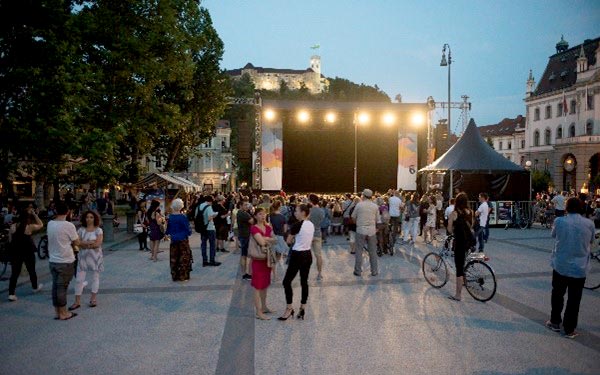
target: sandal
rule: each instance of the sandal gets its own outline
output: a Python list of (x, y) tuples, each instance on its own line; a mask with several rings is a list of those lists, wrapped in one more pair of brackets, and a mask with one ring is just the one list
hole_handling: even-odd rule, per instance
[(73, 318), (77, 316), (79, 314), (75, 313), (71, 313), (71, 316), (68, 317), (64, 319), (60, 319), (59, 317), (59, 320), (68, 320)]
[(97, 301), (90, 301), (88, 306), (92, 308), (97, 306)]
[(447, 298), (454, 301), (461, 301), (461, 299), (459, 299), (454, 296), (448, 296)]
[(72, 311), (80, 308), (82, 306), (79, 304), (75, 304), (71, 305), (68, 309), (68, 311)]

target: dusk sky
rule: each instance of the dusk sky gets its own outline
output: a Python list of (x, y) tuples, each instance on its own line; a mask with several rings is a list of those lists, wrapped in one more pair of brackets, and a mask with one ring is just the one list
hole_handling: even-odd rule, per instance
[[(493, 1), (309, 0), (296, 1), (286, 0), (206, 0), (201, 3), (210, 11), (215, 26), (226, 47), (222, 65), (226, 69), (239, 68), (250, 62), (257, 66), (280, 68), (306, 69), (313, 51), (310, 46), (320, 44), (317, 52), (322, 58), (322, 73), (328, 77), (339, 76), (358, 83), (376, 84), (392, 98), (401, 93), (404, 102), (424, 102), (429, 95), (437, 101), (447, 101), (447, 68), (440, 67), (442, 45), (448, 42), (452, 51), (452, 101), (460, 101), (460, 95), (467, 94), (473, 104), (471, 115), (479, 126), (500, 122), (503, 118), (524, 114), (525, 81), (531, 68), (538, 83), (550, 55), (555, 54), (555, 45), (563, 34), (570, 47), (600, 36), (600, 0)], [(460, 120), (460, 112), (457, 108), (452, 115), (453, 129)], [(444, 110), (436, 109), (436, 117), (446, 117)]]

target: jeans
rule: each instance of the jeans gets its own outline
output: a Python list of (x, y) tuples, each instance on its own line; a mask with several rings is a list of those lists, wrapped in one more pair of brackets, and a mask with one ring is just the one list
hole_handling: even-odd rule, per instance
[(241, 256), (246, 257), (248, 256), (249, 240), (251, 239), (248, 237), (238, 237), (239, 242), (241, 251)]
[(484, 249), (485, 234), (487, 227), (482, 227), (480, 226), (477, 230), (476, 236), (477, 238), (478, 245), (478, 249), (481, 253)]
[(301, 304), (306, 304), (307, 302), (309, 291), (308, 282), (308, 278), (312, 261), (312, 254), (310, 250), (304, 251), (297, 251), (291, 250), (289, 257), (289, 264), (282, 283), (284, 288), (286, 299), (286, 303), (290, 306), (293, 302), (293, 296), (292, 281), (300, 271), (300, 280), (302, 293), (301, 300)]
[[(33, 290), (38, 288), (37, 277), (35, 267), (35, 254), (30, 251), (24, 251), (15, 254), (11, 260), (11, 264), (12, 268), (11, 275), (9, 283), (9, 295), (14, 295), (15, 293), (17, 282), (22, 268), (22, 264), (25, 263), (26, 268), (29, 274), (30, 279)], [(19, 251), (20, 249), (16, 250)]]
[(392, 228), (393, 231), (395, 231), (395, 233), (399, 235), (401, 234), (402, 218), (401, 216), (392, 216), (391, 218), (390, 216), (390, 221)]
[(53, 306), (58, 307), (64, 307), (67, 303), (67, 291), (69, 284), (73, 277), (74, 271), (74, 263), (49, 263), (50, 270), (52, 275), (52, 294)]
[(362, 260), (363, 248), (366, 243), (368, 251), (372, 275), (378, 275), (378, 266), (377, 245), (377, 240), (376, 235), (369, 236), (357, 233), (356, 236), (355, 259), (355, 268), (354, 272), (360, 274), (362, 271)]
[[(553, 270), (551, 304), (551, 323), (559, 325), (562, 321), (564, 330), (566, 334), (572, 333), (577, 326), (578, 320), (578, 316), (583, 287), (585, 282), (585, 278), (575, 278), (564, 276)], [(564, 303), (564, 295), (568, 290), (568, 297), (566, 307), (564, 314), (564, 321), (561, 317)]]
[(215, 262), (216, 248), (216, 231), (212, 230), (209, 230), (201, 234), (201, 250), (202, 254), (203, 262), (204, 263), (208, 262), (207, 257), (207, 241), (209, 242), (210, 250), (210, 263)]
[(416, 241), (417, 237), (417, 233), (419, 228), (420, 218), (418, 217), (414, 217), (416, 218), (410, 218), (408, 222), (407, 221), (406, 229), (404, 233), (404, 241), (407, 242), (409, 241), (409, 235), (413, 236), (412, 237), (412, 242)]

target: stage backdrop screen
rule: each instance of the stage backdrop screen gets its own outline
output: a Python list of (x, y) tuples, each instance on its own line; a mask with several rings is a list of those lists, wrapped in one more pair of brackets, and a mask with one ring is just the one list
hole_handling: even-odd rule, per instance
[[(351, 118), (341, 120), (333, 124), (319, 123), (300, 124), (294, 121), (284, 121), (282, 142), (283, 158), (283, 168), (282, 185), (286, 192), (353, 192), (354, 146), (354, 126)], [(398, 155), (398, 127), (387, 127), (377, 124), (369, 125), (359, 125), (357, 129), (358, 161), (358, 180), (357, 187), (360, 192), (365, 188), (384, 192), (391, 188), (395, 188), (397, 183)]]

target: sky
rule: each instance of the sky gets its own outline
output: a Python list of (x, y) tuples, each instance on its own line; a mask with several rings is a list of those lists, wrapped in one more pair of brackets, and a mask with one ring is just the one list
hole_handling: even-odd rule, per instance
[[(446, 42), (450, 45), (453, 62), (451, 66), (451, 101), (461, 101), (460, 95), (468, 95), (472, 104), (471, 116), (479, 126), (497, 123), (504, 118), (513, 118), (525, 112), (524, 96), (528, 74), (531, 68), (537, 83), (542, 75), (549, 57), (555, 53), (555, 46), (562, 34), (571, 47), (580, 44), (585, 40), (600, 37), (600, 0), (578, 0), (566, 1), (550, 0), (528, 1), (486, 0), (473, 1), (340, 0), (204, 0), (201, 4), (209, 10), (215, 27), (225, 45), (222, 67), (226, 69), (242, 68), (248, 62), (261, 67), (304, 69), (308, 67), (313, 45), (321, 45), (317, 52), (321, 57), (322, 73), (328, 77), (343, 77), (357, 83), (376, 84), (392, 98), (401, 93), (403, 102), (425, 102), (430, 95), (438, 102), (447, 101), (448, 68), (440, 66), (442, 47)], [(452, 111), (452, 125), (455, 130), (461, 119), (460, 109)], [(436, 109), (434, 119), (447, 117), (444, 109)]]

